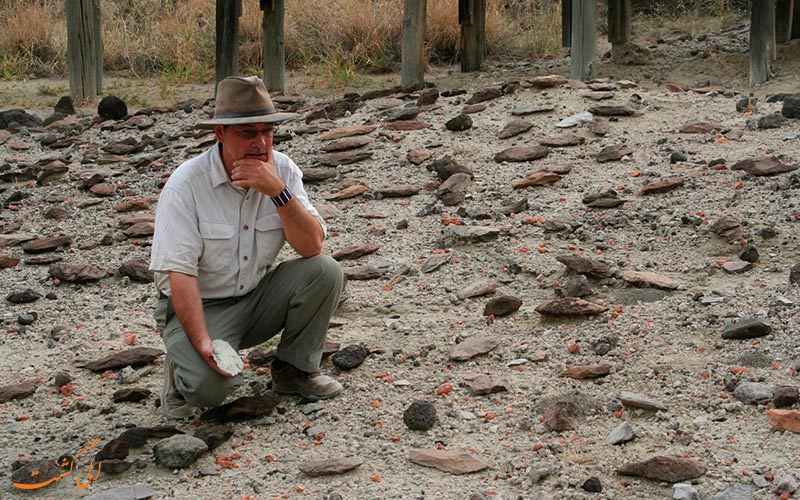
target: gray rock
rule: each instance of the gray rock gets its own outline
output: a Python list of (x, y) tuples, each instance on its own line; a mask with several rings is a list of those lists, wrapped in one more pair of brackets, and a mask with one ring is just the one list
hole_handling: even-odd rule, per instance
[(198, 458), (208, 450), (206, 443), (201, 439), (183, 434), (179, 434), (163, 439), (156, 444), (153, 449), (156, 463), (172, 469), (179, 469), (188, 467), (194, 463)]
[(753, 267), (752, 263), (742, 260), (738, 259), (726, 262), (722, 265), (723, 270), (728, 273), (733, 274), (737, 274), (745, 272), (749, 270)]
[(580, 274), (570, 278), (565, 285), (563, 292), (565, 297), (578, 297), (578, 298), (592, 295), (594, 292), (591, 287), (586, 276), (582, 274)]
[(594, 116), (589, 111), (586, 111), (573, 115), (558, 122), (555, 126), (559, 128), (569, 128), (578, 126), (582, 126), (589, 123), (593, 120)]
[(779, 128), (785, 124), (786, 124), (787, 120), (781, 113), (776, 112), (762, 117), (758, 119), (758, 129), (770, 129)]
[(795, 95), (791, 95), (784, 98), (783, 103), (782, 111), (781, 112), (784, 117), (789, 118), (800, 118), (800, 93)]
[(709, 498), (708, 500), (752, 500), (752, 485), (738, 485), (729, 488)]
[(555, 467), (549, 464), (533, 464), (530, 468), (528, 472), (528, 476), (534, 485), (536, 484), (548, 476), (552, 475), (555, 471)]
[(758, 318), (746, 318), (728, 326), (723, 330), (722, 337), (724, 339), (748, 339), (762, 337), (771, 334), (771, 327)]
[(621, 402), (627, 407), (638, 408), (653, 411), (668, 411), (668, 406), (660, 402), (646, 396), (628, 391), (622, 391), (620, 397)]
[(786, 493), (793, 494), (798, 488), (798, 483), (796, 478), (792, 475), (788, 475), (781, 478), (777, 481), (775, 492), (777, 494)]
[(472, 128), (473, 122), (470, 116), (462, 113), (455, 117), (449, 120), (445, 124), (446, 128), (451, 131), (463, 131)]
[(792, 406), (800, 400), (800, 394), (797, 388), (790, 386), (777, 386), (774, 390), (773, 405), (777, 408), (788, 408)]
[(618, 427), (613, 430), (609, 436), (609, 440), (610, 444), (615, 445), (621, 444), (632, 440), (635, 436), (632, 426), (626, 421), (621, 423)]
[(770, 485), (769, 484), (769, 483), (763, 475), (757, 474), (753, 474), (752, 477), (753, 484), (758, 488), (764, 488)]
[(698, 492), (692, 485), (685, 483), (678, 483), (673, 485), (673, 499), (678, 500), (700, 500), (700, 496)]
[(738, 400), (746, 404), (756, 404), (770, 402), (774, 396), (772, 388), (765, 384), (747, 381), (743, 381), (737, 385), (734, 391), (734, 397)]

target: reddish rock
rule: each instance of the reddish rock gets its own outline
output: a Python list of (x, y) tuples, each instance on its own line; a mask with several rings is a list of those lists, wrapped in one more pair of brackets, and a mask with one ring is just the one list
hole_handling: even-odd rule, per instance
[(327, 200), (331, 201), (335, 201), (347, 199), (355, 197), (367, 191), (368, 186), (358, 184), (353, 186), (348, 187), (338, 192), (324, 197)]
[(347, 137), (368, 134), (377, 129), (377, 126), (356, 125), (354, 126), (350, 126), (333, 129), (319, 135), (319, 140), (326, 141)]
[(433, 156), (432, 152), (428, 150), (413, 150), (408, 152), (407, 157), (409, 162), (415, 165), (419, 165), (429, 159)]
[(526, 120), (520, 119), (514, 119), (505, 125), (502, 131), (499, 133), (498, 138), (502, 139), (506, 139), (523, 133), (528, 131), (533, 127), (533, 123)]
[(423, 273), (429, 273), (434, 271), (451, 260), (453, 253), (442, 253), (440, 254), (434, 254), (425, 259), (420, 265), (420, 271)]
[(601, 163), (612, 161), (619, 161), (625, 156), (633, 154), (633, 150), (626, 146), (619, 143), (618, 145), (614, 145), (603, 148), (597, 155), (597, 161)]
[(370, 151), (358, 151), (353, 150), (349, 151), (344, 151), (336, 153), (332, 153), (321, 156), (318, 159), (319, 163), (325, 166), (332, 167), (342, 165), (347, 165), (361, 161), (372, 157), (373, 153)]
[(559, 377), (566, 377), (581, 380), (599, 378), (608, 375), (611, 371), (613, 365), (607, 364), (599, 364), (601, 365), (579, 366), (571, 367), (559, 374)]
[(339, 250), (331, 254), (332, 257), (337, 260), (354, 260), (366, 255), (373, 253), (382, 247), (380, 244), (363, 244), (361, 245), (353, 245)]
[(14, 258), (4, 255), (0, 255), (0, 269), (5, 269), (14, 267), (18, 265), (21, 259), (17, 258)]
[(494, 160), (499, 163), (504, 161), (511, 162), (521, 162), (534, 161), (545, 157), (550, 153), (551, 149), (541, 146), (519, 146), (505, 149), (494, 156)]
[(800, 433), (800, 410), (774, 409), (769, 409), (767, 412), (767, 416), (772, 426), (775, 430), (796, 432), (794, 433)]
[(527, 81), (534, 87), (538, 89), (550, 88), (562, 85), (567, 83), (568, 79), (566, 77), (559, 75), (548, 75), (544, 76), (536, 77)]
[(576, 146), (584, 143), (584, 138), (572, 134), (566, 134), (562, 135), (544, 138), (539, 141), (539, 145), (550, 147), (565, 147)]
[(501, 97), (503, 93), (501, 88), (487, 88), (474, 93), (466, 102), (467, 105), (476, 104)]
[(677, 177), (663, 181), (649, 183), (639, 189), (638, 194), (642, 195), (664, 193), (676, 189), (684, 184), (684, 178)]
[(473, 395), (487, 395), (493, 393), (511, 391), (511, 385), (507, 378), (496, 375), (480, 375), (469, 381), (469, 386), (470, 390)]
[(375, 199), (407, 197), (418, 194), (420, 191), (419, 187), (407, 184), (402, 184), (398, 185), (374, 189)]
[(22, 383), (4, 386), (0, 387), (0, 404), (17, 399), (23, 399), (32, 395), (36, 390), (38, 384), (34, 381), (28, 381)]
[(578, 256), (566, 255), (561, 255), (556, 257), (557, 260), (568, 268), (572, 272), (576, 274), (583, 274), (595, 278), (610, 278), (613, 274), (611, 268), (606, 264), (596, 260)]
[(409, 460), (414, 463), (428, 467), (432, 467), (448, 473), (459, 475), (476, 472), (487, 469), (489, 465), (478, 457), (466, 452), (432, 449), (411, 449), (409, 453)]
[(651, 287), (668, 290), (674, 290), (678, 288), (678, 284), (665, 276), (650, 272), (626, 270), (621, 273), (622, 279), (638, 287)]
[(543, 423), (548, 430), (554, 432), (562, 432), (576, 429), (578, 425), (578, 421), (580, 417), (580, 410), (576, 404), (570, 401), (559, 401), (552, 404), (545, 410), (543, 418)]
[(96, 372), (102, 372), (108, 370), (120, 369), (126, 366), (135, 366), (149, 364), (165, 353), (159, 349), (144, 347), (136, 347), (126, 351), (106, 356), (78, 366)]
[(358, 467), (363, 464), (363, 460), (359, 458), (338, 458), (302, 463), (298, 465), (298, 469), (305, 474), (312, 477), (342, 474)]
[(542, 171), (529, 174), (524, 178), (517, 181), (511, 186), (515, 189), (521, 189), (526, 187), (548, 185), (556, 182), (562, 178), (562, 176), (555, 173)]
[(136, 199), (126, 200), (117, 204), (113, 207), (115, 211), (122, 213), (138, 211), (147, 210), (154, 201), (155, 200), (147, 198), (149, 199)]
[(212, 421), (225, 422), (236, 421), (245, 419), (262, 417), (271, 414), (278, 404), (278, 397), (274, 394), (270, 393), (264, 396), (251, 396), (241, 397), (231, 402), (215, 408), (208, 410), (201, 414), (200, 420), (205, 421)]
[(701, 134), (705, 134), (710, 133), (713, 131), (719, 131), (724, 130), (722, 126), (717, 124), (697, 121), (698, 122), (691, 122), (687, 123), (680, 127), (679, 132), (693, 134), (691, 133)]
[(699, 477), (706, 473), (707, 469), (703, 464), (693, 459), (667, 456), (658, 456), (639, 462), (627, 464), (616, 470), (616, 473), (623, 475), (645, 477), (644, 478), (673, 483), (681, 482)]
[(490, 337), (470, 338), (455, 345), (451, 348), (449, 356), (451, 360), (458, 361), (465, 361), (479, 355), (488, 353), (500, 344), (502, 340), (500, 337)]
[(429, 127), (429, 123), (419, 120), (410, 120), (406, 121), (397, 121), (389, 122), (384, 124), (384, 128), (395, 131), (410, 131), (421, 130), (425, 129)]
[(72, 243), (72, 238), (68, 236), (53, 236), (32, 241), (23, 245), (23, 252), (28, 253), (35, 254), (53, 251), (63, 246), (70, 246)]
[(504, 316), (517, 311), (522, 306), (522, 301), (516, 297), (510, 296), (500, 296), (489, 301), (485, 306), (483, 314), (485, 316)]
[(628, 105), (604, 105), (600, 106), (594, 106), (589, 108), (588, 111), (594, 115), (603, 116), (630, 116), (635, 114), (635, 110)]
[(543, 315), (562, 316), (589, 315), (598, 314), (608, 311), (608, 307), (595, 304), (579, 298), (566, 298), (562, 299), (557, 299), (538, 306), (535, 310)]
[(80, 284), (97, 281), (107, 276), (107, 272), (89, 265), (71, 265), (63, 267), (57, 266), (50, 266), (49, 273), (50, 276), (61, 280), (67, 282)]
[(94, 195), (100, 197), (108, 197), (114, 194), (116, 190), (115, 186), (108, 183), (103, 182), (95, 184), (88, 190)]
[(356, 136), (354, 137), (348, 137), (329, 142), (320, 146), (320, 149), (325, 152), (333, 152), (344, 151), (359, 148), (365, 146), (371, 142), (369, 138), (361, 136)]
[(483, 111), (488, 107), (484, 104), (466, 104), (462, 109), (461, 114), (473, 114), (478, 113)]

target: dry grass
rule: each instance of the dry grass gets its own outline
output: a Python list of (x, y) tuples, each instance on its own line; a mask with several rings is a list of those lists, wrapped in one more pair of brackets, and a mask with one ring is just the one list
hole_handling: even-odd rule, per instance
[[(293, 0), (286, 3), (285, 40), (287, 67), (304, 69), (318, 76), (321, 85), (340, 86), (358, 84), (364, 73), (394, 72), (399, 69), (401, 48), (403, 0)], [(104, 70), (115, 74), (158, 77), (165, 92), (174, 83), (211, 81), (214, 75), (215, 0), (102, 0)], [(0, 77), (7, 79), (50, 76), (63, 77), (66, 73), (66, 25), (63, 0), (0, 0)], [(502, 2), (487, 1), (486, 34), (488, 58), (533, 59), (557, 53), (560, 47), (560, 3), (556, 0), (506, 0)], [(460, 28), (457, 17), (457, 0), (427, 0), (426, 53), (430, 63), (455, 63), (459, 57)], [(240, 73), (261, 73), (262, 17), (257, 1), (244, 1), (240, 24)], [(685, 0), (696, 5), (705, 4), (721, 13), (729, 11), (726, 0)], [(699, 17), (698, 11), (689, 11), (675, 23), (685, 23)], [(642, 31), (677, 28), (647, 24)]]

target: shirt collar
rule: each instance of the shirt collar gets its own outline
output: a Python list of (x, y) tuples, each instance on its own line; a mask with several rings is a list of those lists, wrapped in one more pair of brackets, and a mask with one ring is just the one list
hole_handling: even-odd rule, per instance
[(225, 183), (230, 181), (222, 160), (222, 156), (221, 143), (217, 143), (211, 150), (211, 179), (213, 187), (215, 188)]

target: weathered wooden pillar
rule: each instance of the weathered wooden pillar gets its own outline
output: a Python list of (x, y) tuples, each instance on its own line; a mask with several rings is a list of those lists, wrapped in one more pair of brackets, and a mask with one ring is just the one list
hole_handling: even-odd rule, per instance
[(562, 31), (561, 29), (562, 37), (562, 47), (571, 47), (572, 19), (572, 0), (561, 0), (561, 9)]
[(284, 27), (285, 0), (260, 0), (260, 6), (263, 11), (262, 26), (263, 45), (262, 49), (263, 61), (264, 81), (269, 91), (283, 91), (285, 87), (285, 60)]
[(795, 0), (794, 6), (793, 17), (791, 32), (791, 39), (800, 39), (800, 0)]
[(238, 71), (238, 57), (239, 39), (238, 35), (239, 21), (241, 14), (241, 0), (216, 0), (216, 56), (215, 67), (217, 84), (226, 77), (236, 75)]
[(426, 10), (427, 0), (404, 0), (403, 25), (403, 34), (401, 46), (401, 85), (405, 86), (424, 85), (424, 70), (425, 66), (424, 47), (424, 40), (426, 29)]
[(615, 53), (615, 48), (623, 47), (629, 43), (631, 39), (631, 23), (632, 9), (631, 0), (608, 0), (608, 40), (612, 45), (612, 58)]
[(759, 85), (769, 80), (770, 72), (770, 51), (774, 44), (775, 23), (774, 10), (769, 6), (774, 4), (774, 0), (752, 0), (751, 5), (750, 49), (750, 86)]
[(570, 72), (571, 78), (586, 81), (594, 79), (595, 61), (596, 27), (596, 0), (572, 0), (572, 12), (571, 63)]
[(461, 71), (465, 72), (479, 71), (484, 61), (485, 53), (485, 24), (486, 0), (459, 0), (458, 5), (458, 14), (461, 27), (460, 49), (461, 55)]
[(92, 100), (102, 92), (103, 67), (102, 69), (103, 53), (99, 0), (67, 0), (66, 5), (69, 77), (70, 92), (72, 99), (78, 103)]
[(795, 0), (777, 0), (775, 7), (775, 23), (776, 43), (785, 43), (792, 39), (793, 19), (796, 10), (800, 5), (795, 5)]

